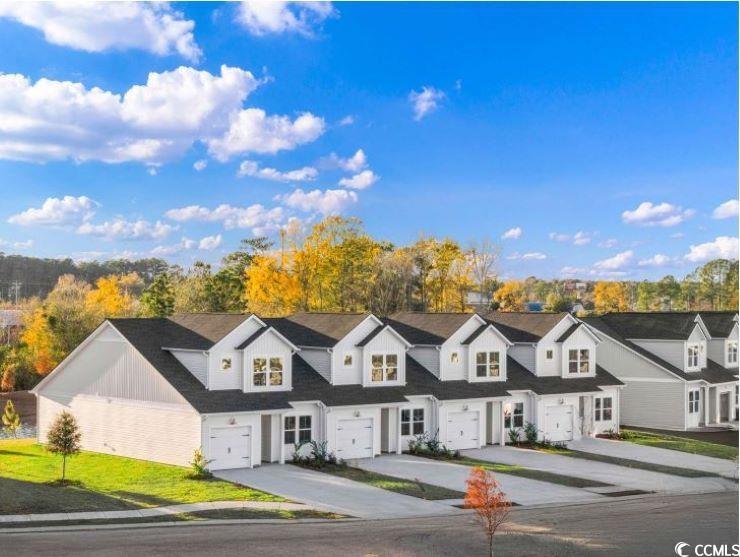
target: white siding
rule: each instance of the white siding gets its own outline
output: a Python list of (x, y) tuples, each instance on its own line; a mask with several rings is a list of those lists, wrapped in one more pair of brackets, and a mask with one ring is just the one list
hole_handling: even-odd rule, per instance
[(621, 392), (620, 401), (620, 420), (622, 425), (631, 425), (651, 428), (681, 430), (685, 429), (684, 422), (686, 399), (684, 382), (680, 381), (671, 382), (659, 381), (628, 381)]
[[(379, 320), (373, 316), (369, 316), (335, 345), (332, 354), (332, 383), (336, 385), (357, 384), (363, 384), (363, 376), (362, 349), (355, 345), (361, 341), (381, 324)], [(352, 366), (344, 366), (344, 356), (347, 354), (352, 355)]]
[(463, 412), (472, 412), (478, 414), (478, 423), (479, 427), (478, 438), (479, 447), (485, 446), (486, 442), (486, 428), (487, 416), (486, 412), (487, 406), (486, 401), (482, 401), (478, 399), (468, 399), (470, 400), (450, 401), (444, 401), (438, 404), (439, 418), (438, 416), (439, 439), (444, 445), (447, 439), (455, 437), (455, 432), (448, 432), (448, 418), (449, 414)]
[(207, 460), (211, 460), (211, 428), (238, 428), (246, 426), (251, 426), (250, 437), (251, 446), (250, 455), (250, 467), (258, 466), (261, 462), (262, 443), (261, 428), (261, 415), (257, 413), (235, 413), (231, 414), (213, 414), (203, 415), (202, 432), (201, 444), (204, 456)]
[[(364, 346), (362, 352), (362, 363), (363, 369), (362, 384), (368, 387), (396, 385), (404, 385), (406, 377), (405, 372), (406, 356), (406, 345), (393, 333), (387, 329), (385, 329)], [(371, 377), (371, 358), (373, 354), (396, 354), (398, 359), (398, 366), (397, 381), (372, 382)]]
[(169, 350), (204, 386), (207, 386), (208, 372), (208, 358), (205, 352), (201, 352), (178, 350)]
[[(558, 338), (570, 328), (576, 321), (573, 317), (566, 316), (545, 335), (541, 338), (536, 347), (536, 370), (532, 368), (538, 376), (560, 376), (562, 373), (562, 344), (556, 342)], [(553, 350), (553, 358), (549, 360), (546, 357), (546, 350)]]
[[(597, 345), (594, 339), (586, 330), (584, 326), (583, 325), (562, 343), (561, 366), (562, 372), (562, 376), (566, 378), (585, 377), (593, 376), (595, 374), (597, 353)], [(572, 374), (568, 373), (569, 352), (572, 349), (588, 349), (590, 352), (589, 374), (582, 373)]]
[(299, 356), (303, 358), (308, 364), (329, 382), (331, 382), (331, 354), (328, 349), (318, 348), (307, 348), (303, 347), (299, 353)]
[(331, 407), (326, 415), (326, 421), (327, 447), (329, 451), (336, 452), (337, 446), (337, 425), (340, 420), (347, 419), (364, 419), (371, 418), (373, 425), (373, 455), (378, 455), (381, 451), (381, 406), (375, 407)]
[[(257, 331), (262, 326), (255, 317), (250, 317), (219, 341), (209, 352), (209, 386), (210, 390), (233, 389), (243, 389), (241, 369), (243, 369), (242, 352), (235, 348)], [(231, 368), (227, 370), (221, 370), (221, 363), (223, 358), (231, 358)]]
[[(243, 350), (243, 383), (245, 392), (260, 392), (290, 390), (292, 386), (292, 358), (293, 350), (274, 330), (270, 330), (256, 339)], [(268, 361), (267, 378), (268, 386), (260, 387), (254, 386), (252, 377), (253, 367), (252, 361), (256, 357), (265, 357)], [(269, 361), (270, 357), (281, 357), (283, 365), (283, 384), (279, 386), (269, 386)]]
[[(441, 371), (440, 380), (460, 380), (467, 379), (468, 375), (468, 353), (467, 346), (461, 343), (465, 340), (481, 326), (485, 323), (481, 318), (474, 314), (472, 314), (470, 319), (463, 324), (458, 330), (445, 341), (440, 350), (440, 367)], [(451, 362), (451, 356), (453, 352), (457, 352), (459, 356), (457, 363)]]
[(723, 366), (727, 367), (726, 356), (726, 340), (723, 338), (715, 338), (707, 342), (707, 354), (709, 358)]
[(536, 366), (536, 351), (535, 346), (528, 344), (516, 344), (508, 348), (508, 355), (533, 373), (535, 372)]
[[(468, 347), (468, 380), (472, 382), (481, 381), (506, 381), (506, 367), (507, 345), (501, 335), (490, 329), (487, 329), (476, 338)], [(480, 378), (476, 377), (476, 354), (479, 352), (491, 352), (497, 350), (500, 354), (500, 376), (497, 378)]]
[(640, 340), (633, 340), (634, 343), (649, 351), (682, 370), (685, 370), (686, 357), (685, 342), (680, 340), (670, 341)]
[(401, 451), (407, 451), (409, 446), (409, 442), (415, 440), (415, 435), (404, 435), (400, 435), (400, 421), (402, 409), (424, 409), (424, 432), (431, 436), (435, 433), (435, 420), (433, 414), (434, 409), (430, 398), (423, 397), (411, 397), (412, 402), (402, 405), (399, 409), (396, 417), (397, 421), (396, 425), (398, 428), (401, 441)]
[(613, 375), (623, 380), (630, 378), (642, 378), (671, 379), (680, 380), (673, 375), (635, 353), (620, 343), (596, 331), (597, 336), (602, 340), (597, 349), (597, 363)]
[(408, 354), (416, 360), (420, 364), (434, 375), (439, 378), (440, 370), (440, 351), (435, 347), (412, 347), (408, 350)]
[[(320, 410), (317, 404), (313, 403), (293, 403), (294, 410), (285, 412), (281, 416), (281, 420), (289, 416), (295, 416), (297, 421), (299, 416), (311, 416), (311, 440), (322, 441), (321, 423), (323, 418)], [(278, 423), (279, 434), (277, 438), (277, 442), (283, 445), (284, 459), (289, 462), (292, 459), (294, 451), (294, 444), (284, 444), (283, 427), (284, 421)], [(307, 455), (310, 451), (310, 446), (307, 444), (301, 447), (300, 454)]]

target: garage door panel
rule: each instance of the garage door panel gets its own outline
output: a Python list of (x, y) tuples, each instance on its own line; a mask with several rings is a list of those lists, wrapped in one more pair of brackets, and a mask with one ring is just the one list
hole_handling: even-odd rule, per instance
[(574, 413), (572, 405), (562, 405), (560, 406), (550, 406), (546, 408), (545, 415), (545, 436), (548, 440), (556, 442), (573, 440), (573, 419)]
[(210, 435), (210, 445), (209, 460), (211, 461), (209, 467), (214, 470), (247, 467), (251, 466), (251, 426), (245, 426), (241, 427), (229, 427), (211, 428)]
[(455, 450), (474, 448), (480, 447), (480, 415), (478, 411), (473, 412), (453, 412), (448, 414), (447, 422), (447, 434), (446, 445), (448, 449)]
[(373, 457), (373, 421), (370, 417), (366, 419), (350, 419), (340, 420), (337, 422), (336, 439), (336, 453), (338, 457), (344, 459)]

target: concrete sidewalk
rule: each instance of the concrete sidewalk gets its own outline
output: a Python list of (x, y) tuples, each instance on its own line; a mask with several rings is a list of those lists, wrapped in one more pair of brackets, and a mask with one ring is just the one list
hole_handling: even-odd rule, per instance
[(329, 474), (311, 470), (288, 464), (284, 465), (273, 464), (251, 469), (239, 469), (218, 471), (214, 473), (217, 477), (310, 505), (315, 508), (359, 518), (400, 518), (430, 516), (459, 513), (464, 511), (443, 503), (425, 500), (392, 492)]
[[(715, 477), (692, 478), (661, 473), (566, 456), (510, 447), (491, 446), (480, 449), (463, 450), (462, 455), (482, 460), (520, 466), (528, 468), (607, 483), (631, 490), (635, 489), (645, 491), (667, 493), (687, 493), (731, 491), (737, 488), (735, 483), (727, 479)], [(594, 491), (603, 492), (602, 488), (593, 488)]]
[[(350, 465), (366, 470), (411, 480), (415, 480), (464, 492), (466, 491), (466, 480), (469, 476), (471, 468), (468, 466), (407, 455), (384, 455), (370, 459), (350, 461)], [(496, 473), (496, 478), (511, 501), (521, 505), (528, 505), (572, 502), (593, 501), (603, 499), (603, 496), (581, 489), (504, 474)]]
[(730, 460), (710, 457), (673, 450), (645, 446), (634, 443), (596, 438), (584, 438), (568, 443), (568, 447), (575, 450), (657, 464), (667, 465), (718, 474), (728, 478), (738, 479), (738, 463)]
[(11, 515), (0, 515), (0, 525), (11, 523), (26, 523), (82, 520), (94, 520), (103, 519), (108, 520), (163, 516), (202, 511), (225, 509), (283, 510), (311, 510), (315, 508), (309, 505), (287, 502), (235, 501), (216, 501), (175, 505), (120, 511), (105, 511), (58, 513), (23, 514)]

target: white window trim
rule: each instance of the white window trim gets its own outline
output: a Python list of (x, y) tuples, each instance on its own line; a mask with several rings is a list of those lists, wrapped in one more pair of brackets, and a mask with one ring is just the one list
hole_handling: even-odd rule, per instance
[(458, 351), (452, 351), (450, 354), (450, 363), (453, 364), (459, 364), (460, 360)]
[[(343, 356), (343, 367), (348, 368), (352, 367), (353, 365), (354, 359), (353, 354), (349, 353), (345, 353)], [(351, 359), (350, 360), (349, 365), (346, 361), (347, 358)]]
[[(507, 429), (511, 429), (523, 427), (526, 423), (524, 419), (526, 409), (524, 401), (514, 401), (510, 402), (505, 402), (503, 409), (504, 417), (503, 415), (504, 423), (504, 427)], [(517, 405), (521, 405), (522, 411), (521, 410), (522, 426), (515, 425), (515, 416), (518, 416), (520, 414), (515, 414), (515, 410)], [(506, 415), (505, 411), (508, 405), (510, 412), (510, 426), (507, 428), (505, 424), (506, 420)]]
[[(687, 343), (686, 354), (687, 370), (699, 370), (701, 365), (701, 359), (700, 355), (701, 351), (701, 343)], [(696, 363), (692, 366), (692, 352)]]
[[(727, 339), (726, 344), (725, 355), (727, 366), (728, 367), (738, 364), (738, 340), (731, 340)], [(734, 358), (735, 359), (731, 358), (731, 354), (734, 355)], [(732, 350), (734, 347), (734, 354)]]
[[(700, 404), (701, 399), (700, 394), (700, 389), (691, 389), (688, 393), (688, 414), (697, 414), (701, 411)], [(695, 394), (695, 398), (691, 396)]]
[[(594, 397), (594, 421), (600, 423), (613, 421), (614, 413), (614, 397), (610, 395), (606, 396)], [(604, 414), (605, 410), (609, 410), (611, 416), (608, 420)], [(605, 404), (606, 399), (610, 401), (609, 407), (607, 408)]]
[[(285, 433), (290, 432), (294, 432), (294, 436), (295, 440), (294, 443), (300, 441), (300, 431), (309, 431), (309, 442), (313, 437), (313, 416), (310, 414), (293, 414), (283, 416), (283, 444), (292, 445), (292, 443), (285, 442)], [(310, 426), (307, 428), (300, 428), (300, 419), (303, 417), (307, 417), (310, 421)], [(295, 418), (295, 428), (288, 429), (285, 422), (289, 418)]]
[[(281, 355), (272, 355), (268, 356), (260, 354), (251, 355), (250, 366), (250, 380), (251, 390), (260, 390), (281, 389), (286, 386), (286, 369), (285, 358)], [(277, 385), (270, 384), (270, 376), (271, 372), (270, 365), (270, 359), (278, 359), (282, 361), (281, 383)], [(254, 383), (254, 377), (255, 373), (254, 366), (254, 359), (265, 359), (265, 385), (258, 385)]]
[[(370, 360), (369, 381), (371, 385), (377, 385), (387, 383), (398, 383), (400, 379), (400, 370), (401, 356), (397, 353), (393, 352), (389, 353), (377, 353), (370, 353)], [(382, 379), (379, 381), (373, 381), (373, 356), (381, 356), (383, 360), (382, 367), (380, 368), (382, 373)], [(396, 356), (396, 365), (390, 367), (395, 367), (396, 371), (396, 379), (387, 379), (388, 369), (387, 360), (388, 356)]]
[(554, 350), (550, 349), (547, 349), (545, 353), (545, 356), (547, 360), (552, 360), (554, 357)]
[[(223, 372), (230, 372), (233, 368), (233, 357), (222, 357), (220, 363), (220, 365), (219, 370)], [(228, 359), (228, 367), (224, 367), (224, 362), (227, 361)]]
[[(566, 363), (567, 363), (566, 376), (583, 376), (592, 372), (592, 357), (594, 350), (590, 347), (569, 347), (566, 354), (567, 358)], [(588, 372), (581, 372), (581, 364), (585, 361), (581, 359), (581, 351), (588, 351), (588, 358), (585, 360), (588, 364)], [(575, 361), (577, 364), (577, 372), (570, 372), (570, 365), (571, 361)], [(572, 351), (576, 351), (576, 360), (571, 360), (570, 353)]]
[[(407, 408), (402, 408), (401, 407), (399, 417), (400, 415), (401, 435), (405, 437), (418, 435), (414, 433), (414, 425), (418, 423), (422, 424), (422, 434), (425, 430), (426, 418), (426, 412), (424, 407), (409, 407)], [(422, 412), (422, 420), (414, 420), (414, 412), (418, 410)], [(408, 422), (409, 426), (409, 434), (403, 434), (403, 424)], [(403, 417), (403, 412), (408, 410), (409, 414), (409, 420), (404, 422)]]
[[(474, 354), (473, 370), (474, 372), (474, 379), (479, 380), (501, 379), (502, 375), (502, 358), (500, 350), (477, 350)], [(483, 377), (478, 375), (478, 365), (485, 365), (487, 372)], [(497, 363), (498, 367), (498, 375), (490, 375), (490, 366)], [(478, 354), (485, 354), (485, 364), (478, 364)], [(493, 354), (498, 354), (498, 362), (493, 362), (491, 356)]]

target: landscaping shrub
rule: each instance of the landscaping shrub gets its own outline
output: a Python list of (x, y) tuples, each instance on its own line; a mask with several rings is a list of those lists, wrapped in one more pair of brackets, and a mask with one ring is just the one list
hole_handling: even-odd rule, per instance
[(426, 432), (415, 436), (415, 438), (408, 443), (410, 454), (422, 456), (430, 456), (451, 459), (460, 457), (459, 451), (453, 452), (440, 442), (438, 438), (438, 429), (434, 435), (430, 435)]
[(309, 444), (311, 448), (310, 453), (304, 456), (300, 454), (300, 449), (304, 443), (298, 443), (294, 444), (294, 453), (292, 459), (293, 464), (319, 469), (329, 466), (347, 466), (344, 462), (336, 456), (334, 452), (329, 452), (326, 441), (320, 443), (312, 439)]
[(514, 445), (518, 445), (520, 440), (520, 429), (518, 428), (513, 428), (509, 430), (508, 431), (508, 435), (510, 443)]
[(531, 422), (526, 422), (524, 429), (524, 433), (527, 443), (534, 445), (538, 442), (538, 430), (535, 424)]
[(191, 469), (190, 478), (195, 479), (208, 479), (212, 477), (212, 473), (206, 468), (211, 461), (204, 458), (202, 451), (199, 448), (194, 450), (193, 458), (190, 463)]

